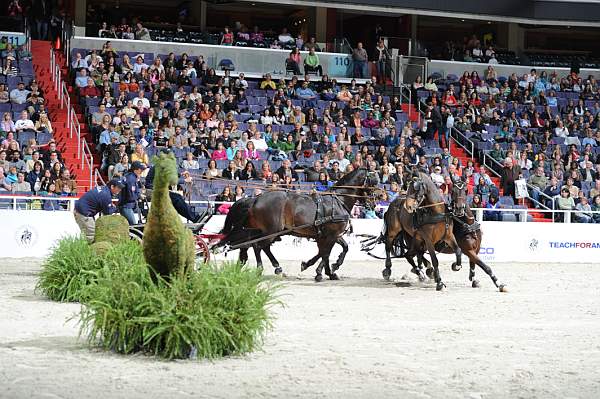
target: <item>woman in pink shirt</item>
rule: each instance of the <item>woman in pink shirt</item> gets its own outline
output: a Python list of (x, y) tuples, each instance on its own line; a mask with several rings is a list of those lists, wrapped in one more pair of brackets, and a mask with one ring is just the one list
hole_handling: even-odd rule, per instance
[(245, 159), (252, 160), (259, 160), (261, 159), (260, 154), (255, 148), (254, 144), (252, 141), (248, 141), (246, 148), (243, 153)]
[(227, 154), (222, 142), (218, 142), (217, 147), (213, 152), (211, 156), (211, 159), (216, 160), (227, 160)]

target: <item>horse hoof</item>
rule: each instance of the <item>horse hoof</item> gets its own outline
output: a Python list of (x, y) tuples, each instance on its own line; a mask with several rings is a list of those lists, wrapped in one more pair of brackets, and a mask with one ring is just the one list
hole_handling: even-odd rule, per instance
[(316, 275), (315, 278), (315, 282), (321, 282), (323, 279), (322, 275)]
[(480, 286), (480, 285), (479, 281), (475, 280), (473, 280), (472, 283), (472, 288), (479, 288)]
[(462, 267), (462, 265), (458, 264), (455, 262), (453, 262), (451, 267), (453, 271), (459, 271)]
[(335, 263), (331, 265), (331, 269), (333, 273), (334, 272), (338, 270), (341, 265), (340, 265), (336, 263)]
[(499, 288), (499, 292), (507, 293), (508, 291), (507, 287), (506, 286), (501, 284), (498, 288)]
[(383, 270), (382, 273), (383, 278), (387, 281), (390, 279), (391, 274), (391, 270), (386, 268), (386, 269)]
[(274, 273), (277, 275), (282, 274), (283, 271), (281, 267), (277, 267), (274, 269)]
[(426, 274), (429, 279), (433, 278), (434, 271), (433, 268), (427, 268), (426, 270)]
[(447, 286), (444, 283), (440, 282), (438, 284), (437, 282), (436, 289), (437, 291), (441, 291)]
[(330, 280), (339, 280), (339, 276), (335, 273), (332, 273), (329, 277)]
[(308, 266), (306, 262), (302, 262), (301, 265), (301, 272), (305, 271), (309, 266)]

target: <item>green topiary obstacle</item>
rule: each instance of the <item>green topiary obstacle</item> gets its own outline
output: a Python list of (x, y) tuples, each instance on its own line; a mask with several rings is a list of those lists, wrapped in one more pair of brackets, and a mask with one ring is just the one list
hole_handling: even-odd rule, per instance
[(152, 201), (147, 221), (144, 228), (143, 247), (145, 260), (152, 268), (152, 273), (158, 274), (168, 281), (171, 275), (176, 274), (183, 276), (193, 269), (195, 261), (195, 245), (192, 232), (183, 225), (177, 212), (173, 206), (169, 194), (169, 186), (177, 184), (178, 176), (175, 155), (171, 154), (161, 154), (153, 159), (154, 165), (154, 175)]
[(103, 242), (108, 242), (114, 244), (128, 240), (129, 240), (129, 227), (127, 219), (119, 214), (114, 215), (102, 216), (96, 221), (94, 243)]
[(265, 333), (272, 328), (272, 316), (269, 310), (271, 306), (279, 304), (276, 294), (278, 286), (263, 280), (260, 272), (255, 269), (244, 268), (237, 264), (226, 264), (219, 267), (207, 265), (200, 270), (189, 275), (174, 274), (168, 283), (159, 277), (155, 283), (150, 274), (148, 265), (143, 261), (139, 244), (133, 241), (125, 245), (119, 244), (119, 252), (127, 256), (114, 256), (113, 251), (106, 254), (103, 269), (97, 273), (97, 279), (85, 290), (86, 302), (80, 313), (81, 335), (86, 337), (90, 346), (125, 354), (140, 352), (168, 359), (205, 358), (216, 358), (229, 355), (241, 355), (255, 350), (262, 344)]

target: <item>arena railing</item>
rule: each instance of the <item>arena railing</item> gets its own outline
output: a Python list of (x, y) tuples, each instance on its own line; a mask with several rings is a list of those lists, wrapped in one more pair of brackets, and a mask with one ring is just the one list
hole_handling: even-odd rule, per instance
[[(452, 127), (450, 136), (452, 140), (462, 148), (464, 149), (466, 153), (470, 155), (471, 160), (474, 160), (475, 156), (475, 143), (460, 131), (454, 127)], [(454, 135), (457, 136), (458, 137), (454, 137)]]
[[(79, 196), (65, 196), (53, 197), (29, 195), (0, 194), (0, 210), (19, 210), (17, 211), (30, 210), (63, 211), (73, 211), (75, 203), (79, 198)], [(577, 210), (535, 209), (536, 210), (501, 208), (494, 209), (482, 208), (471, 208), (478, 222), (486, 221), (485, 213), (507, 213), (520, 216), (516, 217), (518, 222), (530, 223), (539, 223), (534, 221), (530, 222), (527, 218), (531, 212), (539, 213), (552, 214), (552, 218), (547, 220), (553, 223), (578, 223), (573, 215), (577, 213), (583, 213), (591, 215), (600, 215), (600, 211), (594, 211), (584, 212)], [(234, 204), (231, 202), (209, 201), (188, 201), (187, 203), (194, 206), (203, 205), (207, 208), (215, 207), (215, 205), (226, 204)], [(53, 205), (50, 209), (44, 209), (44, 201), (51, 201)], [(387, 207), (379, 207), (378, 210), (386, 211)]]
[(52, 204), (52, 209), (45, 209), (48, 211), (73, 211), (75, 202), (80, 196), (50, 196), (24, 195), (0, 194), (0, 210), (17, 210), (21, 211), (26, 210), (44, 210), (44, 201), (50, 201)]
[(80, 138), (79, 140), (81, 145), (82, 152), (81, 153), (81, 170), (83, 170), (84, 166), (87, 165), (89, 169), (89, 187), (90, 189), (94, 187), (94, 183), (93, 156), (85, 139)]

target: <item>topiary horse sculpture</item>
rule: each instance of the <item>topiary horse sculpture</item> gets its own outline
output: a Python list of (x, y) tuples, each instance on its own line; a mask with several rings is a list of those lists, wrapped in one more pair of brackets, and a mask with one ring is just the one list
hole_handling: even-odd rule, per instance
[(153, 278), (158, 274), (168, 280), (170, 275), (176, 273), (183, 275), (194, 269), (195, 257), (195, 246), (192, 232), (183, 225), (177, 212), (173, 206), (169, 196), (169, 186), (177, 184), (178, 178), (176, 160), (173, 154), (161, 154), (153, 159), (155, 171), (152, 201), (143, 236), (143, 251), (146, 262), (150, 265)]

